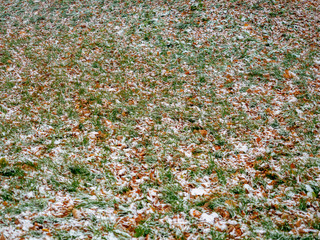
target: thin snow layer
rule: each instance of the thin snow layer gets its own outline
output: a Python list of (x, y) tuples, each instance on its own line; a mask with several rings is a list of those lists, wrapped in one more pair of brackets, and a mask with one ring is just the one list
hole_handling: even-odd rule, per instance
[(219, 217), (220, 216), (216, 213), (213, 213), (209, 215), (210, 214), (204, 213), (203, 213), (200, 218), (200, 220), (201, 220), (210, 224), (214, 224), (215, 223), (215, 219)]
[(208, 195), (208, 194), (211, 190), (212, 189), (197, 188), (195, 189), (191, 189), (191, 195), (195, 196), (199, 196)]

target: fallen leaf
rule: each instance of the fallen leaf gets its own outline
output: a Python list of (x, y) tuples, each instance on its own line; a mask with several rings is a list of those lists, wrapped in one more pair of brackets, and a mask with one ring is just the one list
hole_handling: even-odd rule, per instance
[(221, 147), (217, 145), (213, 147), (216, 149), (214, 150), (218, 150), (222, 148)]
[(260, 143), (261, 139), (260, 137), (257, 137), (256, 140), (258, 144)]
[(293, 73), (288, 70), (285, 70), (285, 73), (283, 75), (286, 79), (290, 79), (294, 77)]
[(226, 200), (225, 202), (227, 205), (235, 207), (236, 206), (236, 202), (232, 200)]
[(80, 211), (74, 208), (72, 211), (72, 214), (75, 219), (80, 219), (81, 215), (80, 217)]
[(207, 134), (207, 131), (205, 130), (199, 130), (199, 132), (204, 138)]
[(6, 70), (8, 72), (10, 72), (14, 70), (14, 68), (12, 67), (7, 67)]
[(243, 234), (241, 229), (238, 227), (236, 227), (236, 234), (237, 236), (241, 236)]
[(300, 227), (302, 223), (301, 219), (298, 219), (296, 223), (295, 224), (296, 227)]
[(199, 217), (203, 214), (201, 212), (195, 209), (191, 209), (190, 211), (190, 215), (197, 218), (201, 218)]
[(6, 240), (6, 239), (3, 233), (1, 233), (0, 238), (0, 240)]

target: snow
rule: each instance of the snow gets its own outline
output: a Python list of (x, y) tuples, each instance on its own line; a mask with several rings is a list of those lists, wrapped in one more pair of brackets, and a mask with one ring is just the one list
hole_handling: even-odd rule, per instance
[(113, 232), (109, 233), (107, 236), (107, 240), (118, 240), (118, 239), (114, 234)]
[(210, 215), (206, 213), (203, 213), (200, 218), (200, 220), (206, 222), (210, 224), (214, 224), (215, 223), (215, 219), (219, 218), (219, 215), (218, 214), (214, 212), (215, 213), (210, 214)]
[(34, 196), (34, 192), (27, 192), (25, 196), (27, 198), (33, 198)]
[(24, 231), (28, 231), (32, 226), (33, 228), (33, 224), (32, 221), (28, 220), (24, 220), (20, 219), (19, 221), (22, 227), (23, 232)]
[(313, 189), (312, 189), (310, 185), (306, 184), (305, 187), (307, 191), (307, 196), (311, 198), (315, 196), (316, 196)]
[(216, 228), (220, 229), (222, 231), (227, 230), (228, 226), (227, 228), (227, 225), (225, 221), (219, 221), (214, 224)]
[(191, 195), (195, 196), (199, 196), (206, 195), (211, 191), (210, 189), (198, 188), (194, 188), (196, 189), (191, 189)]
[(242, 152), (247, 152), (248, 150), (248, 146), (246, 144), (240, 143), (237, 145), (236, 146), (236, 150)]
[(249, 192), (253, 192), (254, 190), (249, 184), (245, 184), (243, 185), (244, 189), (245, 189)]

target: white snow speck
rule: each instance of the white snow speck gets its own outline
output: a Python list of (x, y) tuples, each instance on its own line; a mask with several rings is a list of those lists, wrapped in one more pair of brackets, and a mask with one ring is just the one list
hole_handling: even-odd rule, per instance
[(257, 233), (264, 234), (266, 231), (262, 229), (256, 229), (255, 232)]
[(92, 133), (91, 131), (88, 135), (89, 139), (94, 139), (97, 137), (95, 136), (99, 134), (99, 133), (94, 131)]
[(34, 192), (28, 192), (28, 194), (27, 192), (25, 196), (28, 198), (30, 198), (34, 197)]
[(248, 184), (244, 184), (243, 188), (244, 187), (248, 192), (252, 192), (255, 190)]
[(229, 219), (228, 224), (233, 225), (237, 225), (238, 223), (238, 222), (234, 220), (230, 220)]
[(298, 101), (298, 99), (296, 97), (292, 96), (291, 98), (290, 96), (289, 102), (292, 103)]
[(313, 192), (313, 190), (310, 185), (306, 184), (305, 186), (307, 191), (309, 192)]
[(200, 218), (200, 220), (201, 220), (210, 224), (214, 224), (214, 220), (219, 217), (217, 213), (213, 213), (210, 215), (206, 213), (203, 213)]
[(18, 220), (21, 222), (23, 232), (24, 231), (28, 231), (32, 226), (33, 228), (33, 225), (31, 221), (29, 220)]
[(118, 173), (119, 176), (123, 176), (126, 172), (126, 169), (121, 169)]
[(309, 197), (313, 197), (314, 196), (314, 192), (310, 185), (306, 184), (305, 187), (307, 191), (307, 196)]
[(196, 196), (201, 196), (209, 193), (210, 190), (208, 189), (200, 188), (196, 188), (191, 190), (191, 195)]
[(227, 226), (225, 222), (221, 221), (219, 222), (218, 222), (215, 224), (216, 228), (221, 229), (219, 230), (223, 231), (227, 229)]
[(237, 151), (246, 152), (248, 151), (248, 149), (247, 145), (240, 143), (236, 146), (236, 149)]
[(112, 232), (108, 234), (107, 239), (108, 240), (118, 240), (118, 239)]

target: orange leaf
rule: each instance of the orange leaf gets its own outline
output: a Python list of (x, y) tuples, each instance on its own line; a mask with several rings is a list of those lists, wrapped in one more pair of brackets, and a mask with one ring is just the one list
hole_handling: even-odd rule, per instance
[(293, 78), (293, 74), (288, 70), (285, 70), (285, 73), (282, 75), (286, 78), (289, 79)]
[(261, 139), (260, 137), (257, 137), (256, 140), (258, 144), (260, 143)]
[(204, 138), (207, 134), (207, 131), (205, 130), (199, 130), (199, 132)]
[(200, 217), (202, 214), (200, 211), (193, 209), (190, 210), (190, 215), (197, 218), (201, 218)]
[(0, 238), (0, 240), (6, 240), (6, 239), (3, 233), (1, 233)]

